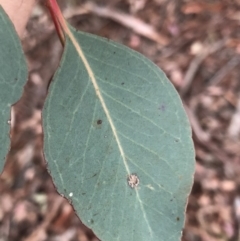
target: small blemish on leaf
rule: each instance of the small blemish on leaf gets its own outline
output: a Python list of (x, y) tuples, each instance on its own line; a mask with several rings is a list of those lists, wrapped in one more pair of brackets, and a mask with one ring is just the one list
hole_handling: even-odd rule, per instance
[(161, 104), (159, 108), (158, 109), (163, 112), (167, 109), (166, 108), (165, 104)]
[(122, 82), (121, 85), (124, 85), (124, 82)]
[(147, 184), (149, 185), (145, 186), (151, 190), (155, 190), (154, 187), (153, 188), (151, 184)]
[(137, 175), (135, 174), (130, 174), (128, 177), (127, 182), (128, 180), (128, 185), (132, 188), (134, 188), (138, 186), (140, 182), (140, 181)]
[(102, 124), (102, 120), (98, 119), (100, 120), (97, 120), (97, 124), (100, 125)]
[(98, 176), (97, 175), (98, 173), (95, 173), (92, 177)]
[(178, 217), (175, 219), (178, 221), (181, 219)]

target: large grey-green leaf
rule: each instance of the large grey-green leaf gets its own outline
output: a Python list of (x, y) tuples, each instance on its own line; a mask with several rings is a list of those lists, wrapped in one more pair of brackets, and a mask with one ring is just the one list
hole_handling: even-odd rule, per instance
[[(48, 165), (58, 191), (70, 200), (82, 221), (93, 230), (102, 241), (161, 241), (179, 240), (184, 222), (184, 213), (188, 195), (191, 187), (194, 167), (194, 154), (190, 127), (180, 99), (172, 84), (168, 81), (164, 73), (155, 65), (143, 56), (125, 47), (108, 40), (84, 33), (78, 32), (71, 28), (70, 36), (67, 40), (61, 64), (53, 80), (43, 112), (44, 134), (44, 150)], [(132, 174), (136, 175), (141, 183), (135, 187), (130, 187), (128, 176)], [(84, 56), (80, 57), (81, 51)]]
[(0, 174), (5, 162), (5, 158), (9, 148), (9, 136), (10, 126), (7, 121), (10, 120), (10, 113), (11, 105), (15, 103), (20, 97), (22, 93), (23, 87), (27, 79), (27, 70), (26, 63), (21, 46), (19, 39), (13, 26), (10, 20), (4, 11), (0, 5), (0, 144)]

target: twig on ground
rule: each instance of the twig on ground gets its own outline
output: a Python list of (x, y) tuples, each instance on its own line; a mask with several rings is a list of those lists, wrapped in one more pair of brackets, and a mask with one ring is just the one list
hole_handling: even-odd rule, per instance
[(240, 198), (238, 195), (236, 198), (235, 196), (234, 203), (234, 213), (236, 220), (238, 228), (237, 235), (237, 241), (240, 241)]
[(67, 18), (70, 18), (77, 15), (89, 12), (93, 13), (100, 17), (107, 18), (108, 18), (119, 23), (128, 28), (132, 29), (134, 32), (151, 40), (154, 41), (163, 46), (167, 45), (169, 41), (167, 37), (160, 34), (154, 29), (154, 27), (135, 17), (108, 7), (101, 7), (91, 2), (88, 2), (82, 6), (81, 5), (81, 9), (79, 8), (73, 8), (64, 12), (64, 16)]
[(213, 142), (211, 140), (211, 135), (203, 130), (196, 116), (195, 112), (195, 108), (190, 108), (185, 104), (184, 103), (184, 107), (186, 111), (192, 127), (193, 132), (196, 138), (195, 139), (198, 143), (209, 151), (220, 161), (224, 163), (228, 162), (229, 160), (229, 158), (225, 152), (221, 149)]
[(240, 58), (239, 56), (235, 56), (229, 60), (226, 65), (225, 65), (217, 72), (215, 74), (209, 81), (209, 85), (216, 85), (220, 83), (225, 76), (237, 66), (240, 62)]
[(184, 103), (184, 107), (186, 111), (188, 116), (194, 133), (199, 141), (202, 143), (208, 142), (210, 140), (210, 136), (209, 133), (205, 132), (201, 127), (197, 118), (193, 110), (192, 110), (185, 104)]
[(202, 63), (206, 58), (208, 56), (219, 50), (224, 46), (226, 41), (224, 40), (220, 40), (212, 45), (206, 46), (203, 51), (203, 52), (200, 53), (194, 58), (189, 66), (188, 70), (186, 72), (181, 89), (180, 88), (180, 93), (182, 96), (186, 94), (189, 89), (194, 78), (199, 68)]
[[(209, 236), (210, 237), (219, 237), (223, 236), (223, 238), (226, 234), (227, 230), (221, 230), (221, 225), (224, 225), (221, 223), (229, 222), (231, 210), (231, 207), (229, 206), (224, 205), (220, 204), (216, 204), (212, 205), (207, 205), (203, 207), (200, 208), (197, 214), (198, 220), (201, 227)], [(221, 222), (217, 222), (210, 219), (205, 218), (214, 215), (218, 215), (218, 219), (222, 221)], [(215, 228), (218, 226), (220, 228)], [(223, 239), (218, 239), (221, 240), (225, 240)], [(212, 223), (215, 222), (215, 224)], [(217, 239), (212, 239), (215, 240)]]
[(240, 95), (239, 95), (236, 107), (236, 110), (234, 114), (233, 115), (228, 128), (227, 132), (230, 138), (231, 138), (235, 139), (239, 137), (240, 131)]
[(45, 240), (46, 233), (46, 229), (50, 224), (56, 216), (58, 214), (58, 210), (59, 210), (64, 201), (65, 200), (61, 197), (57, 197), (58, 198), (55, 198), (54, 206), (52, 203), (52, 207), (45, 217), (45, 218), (42, 224), (39, 225), (28, 237), (24, 239), (24, 241), (28, 241)]

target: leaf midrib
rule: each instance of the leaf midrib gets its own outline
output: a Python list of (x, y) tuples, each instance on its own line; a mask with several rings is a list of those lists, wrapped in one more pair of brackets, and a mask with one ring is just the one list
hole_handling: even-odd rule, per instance
[(73, 34), (70, 29), (68, 29), (67, 34), (72, 43), (76, 50), (85, 67), (87, 71), (91, 81), (95, 90), (95, 92), (100, 102), (108, 121), (110, 125), (114, 136), (117, 143), (118, 148), (123, 160), (124, 165), (126, 170), (129, 176), (131, 174), (130, 169), (127, 163), (126, 157), (119, 138), (118, 135), (117, 131), (111, 116), (104, 99), (101, 92), (93, 71), (86, 57), (85, 56), (83, 51), (81, 47), (75, 38)]
[[(111, 127), (114, 136), (117, 143), (118, 148), (122, 158), (123, 162), (124, 165), (128, 175), (130, 175), (131, 174), (130, 169), (127, 162), (126, 156), (122, 147), (117, 131), (109, 111), (103, 97), (93, 71), (86, 57), (85, 56), (83, 51), (80, 45), (69, 28), (67, 30), (67, 34), (69, 38), (76, 50), (86, 69), (89, 75), (97, 96), (101, 104), (108, 121)], [(147, 225), (151, 237), (153, 236), (153, 232), (149, 223), (144, 207), (137, 188), (135, 188), (136, 196), (140, 205), (141, 210), (143, 214), (144, 219)]]

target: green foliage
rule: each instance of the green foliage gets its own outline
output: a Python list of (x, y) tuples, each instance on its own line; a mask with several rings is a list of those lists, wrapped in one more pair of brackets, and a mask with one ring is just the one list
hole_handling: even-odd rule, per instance
[(10, 126), (8, 122), (10, 119), (10, 115), (11, 105), (15, 103), (20, 97), (22, 93), (23, 87), (27, 79), (27, 68), (25, 60), (19, 39), (10, 20), (0, 5), (0, 144), (0, 173), (1, 173), (9, 147), (9, 138)]
[(102, 38), (76, 31), (71, 27), (72, 38), (67, 38), (64, 53), (60, 66), (52, 82), (43, 112), (44, 142), (44, 150), (50, 172), (58, 191), (69, 199), (82, 221), (95, 232), (102, 241), (134, 241), (179, 240), (184, 222), (184, 214), (187, 198), (191, 187), (194, 168), (194, 154), (190, 127), (180, 99), (172, 84), (168, 81), (164, 73), (155, 65), (143, 56), (123, 46)]
[[(62, 61), (51, 85), (43, 113), (44, 141), (44, 152), (48, 163), (48, 167), (58, 191), (69, 199), (82, 221), (95, 232), (102, 241), (147, 241), (155, 241), (159, 240), (168, 241), (180, 239), (184, 221), (184, 214), (187, 198), (190, 191), (194, 169), (194, 154), (190, 127), (180, 99), (177, 93), (162, 71), (155, 65), (143, 56), (123, 46), (108, 40), (88, 34), (79, 32), (69, 26)], [(8, 17), (0, 8), (0, 126), (0, 172), (2, 169), (9, 145), (9, 130), (10, 108), (21, 96), (23, 86), (27, 78), (27, 68), (20, 42)]]

